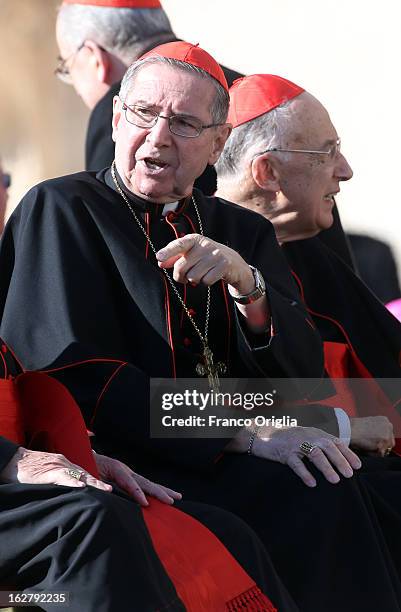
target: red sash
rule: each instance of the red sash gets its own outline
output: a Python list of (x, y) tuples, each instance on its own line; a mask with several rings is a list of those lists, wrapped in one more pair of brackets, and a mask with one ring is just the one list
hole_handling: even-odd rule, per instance
[[(143, 516), (149, 531), (154, 547), (180, 598), (189, 612), (233, 612), (238, 611), (273, 612), (277, 610), (222, 544), (206, 527), (188, 515), (172, 507), (151, 498), (149, 507), (143, 509)], [(81, 412), (69, 392), (56, 380), (42, 373), (29, 372), (20, 375), (14, 380), (0, 378), (0, 435), (35, 450), (43, 450), (62, 453), (71, 461), (97, 477), (98, 473)]]

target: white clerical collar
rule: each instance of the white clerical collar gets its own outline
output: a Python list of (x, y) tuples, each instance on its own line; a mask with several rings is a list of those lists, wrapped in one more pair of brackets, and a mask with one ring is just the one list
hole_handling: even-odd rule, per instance
[(174, 212), (177, 208), (179, 204), (179, 203), (177, 200), (176, 202), (165, 204), (163, 208), (162, 215), (165, 216), (170, 212)]

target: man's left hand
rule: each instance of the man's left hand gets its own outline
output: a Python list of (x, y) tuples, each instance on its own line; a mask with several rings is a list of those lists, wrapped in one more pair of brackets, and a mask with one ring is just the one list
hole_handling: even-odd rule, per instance
[(142, 506), (149, 506), (145, 493), (153, 497), (166, 504), (173, 504), (175, 500), (180, 500), (183, 495), (167, 487), (157, 484), (134, 472), (125, 464), (115, 459), (100, 454), (94, 453), (96, 464), (101, 478), (115, 484), (132, 497)]
[(354, 417), (350, 418), (351, 428), (351, 437), (350, 446), (360, 450), (369, 451), (382, 456), (386, 456), (391, 449), (395, 446), (395, 442), (393, 426), (387, 417), (376, 415), (378, 416), (358, 417)]
[(219, 243), (199, 234), (188, 234), (171, 242), (156, 254), (160, 268), (174, 268), (173, 273), (174, 280), (185, 284), (188, 282), (194, 285), (201, 283), (210, 286), (222, 279), (240, 294), (250, 294), (255, 288), (255, 280), (251, 269), (242, 257), (235, 251), (229, 247)]

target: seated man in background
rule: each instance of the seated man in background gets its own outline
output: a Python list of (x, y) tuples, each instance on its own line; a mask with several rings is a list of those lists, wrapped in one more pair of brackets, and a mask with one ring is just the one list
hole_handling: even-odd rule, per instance
[[(85, 150), (85, 170), (97, 171), (110, 166), (114, 158), (114, 145), (112, 133), (113, 97), (118, 94), (122, 79), (128, 66), (146, 52), (163, 43), (177, 40), (168, 17), (159, 0), (121, 0), (117, 3), (112, 0), (64, 0), (59, 10), (56, 29), (57, 40), (60, 51), (60, 63), (55, 73), (65, 82), (72, 84), (77, 93), (91, 112), (87, 132)], [(209, 196), (216, 190), (216, 174), (213, 166), (207, 165), (200, 177), (196, 178), (196, 186)], [(229, 85), (242, 74), (225, 67), (221, 66)]]
[[(400, 378), (401, 326), (349, 268), (331, 251), (315, 237), (333, 223), (334, 196), (340, 192), (340, 182), (351, 179), (352, 171), (340, 148), (340, 140), (327, 112), (319, 101), (300, 87), (281, 77), (261, 74), (240, 79), (232, 86), (229, 119), (234, 129), (217, 164), (218, 180), (218, 195), (262, 215), (273, 224), (279, 242), (297, 281), (305, 303), (324, 341), (326, 371), (333, 379), (348, 378)], [(388, 454), (395, 445), (392, 422), (396, 430), (396, 437), (401, 438), (401, 421), (398, 413), (378, 388), (374, 397), (376, 402), (369, 411), (367, 395), (343, 403), (344, 397), (339, 394), (330, 402), (347, 410), (351, 417), (350, 444), (358, 449)]]

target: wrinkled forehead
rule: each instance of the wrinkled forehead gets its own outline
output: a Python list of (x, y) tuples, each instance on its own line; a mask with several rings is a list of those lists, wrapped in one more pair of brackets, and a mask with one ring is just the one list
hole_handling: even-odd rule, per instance
[(162, 108), (166, 106), (180, 108), (182, 113), (187, 111), (199, 115), (208, 114), (214, 93), (213, 85), (205, 79), (195, 73), (188, 72), (179, 68), (159, 63), (152, 63), (141, 67), (132, 77), (127, 96), (127, 104), (144, 103)]

